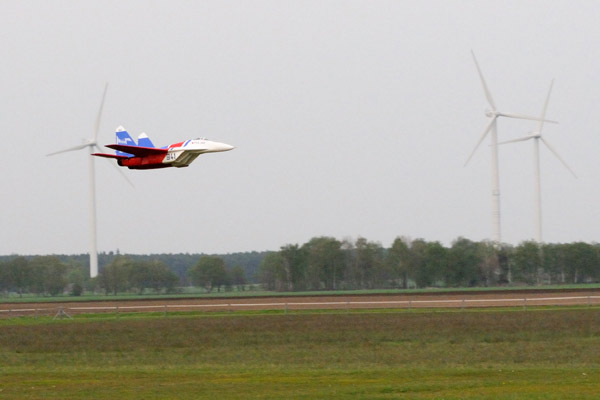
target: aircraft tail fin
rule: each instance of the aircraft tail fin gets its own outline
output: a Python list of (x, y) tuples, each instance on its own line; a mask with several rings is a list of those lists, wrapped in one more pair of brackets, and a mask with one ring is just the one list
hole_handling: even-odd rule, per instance
[(146, 133), (141, 133), (138, 137), (138, 146), (154, 148), (155, 146), (147, 135)]
[[(116, 144), (121, 145), (134, 146), (138, 146), (125, 129), (121, 126), (119, 126), (116, 131)], [(116, 150), (116, 156), (122, 156), (131, 157), (131, 154)]]

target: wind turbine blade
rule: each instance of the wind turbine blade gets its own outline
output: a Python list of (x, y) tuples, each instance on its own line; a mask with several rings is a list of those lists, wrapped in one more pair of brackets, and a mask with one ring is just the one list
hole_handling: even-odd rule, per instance
[(50, 156), (66, 152), (80, 150), (85, 148), (89, 146), (90, 144), (88, 143), (86, 143), (84, 144), (72, 147), (62, 150), (47, 154), (46, 156)]
[(498, 145), (504, 145), (504, 144), (520, 142), (529, 140), (533, 138), (533, 136), (526, 136), (528, 137), (524, 137), (516, 139), (500, 142), (499, 141)]
[(538, 134), (541, 134), (545, 118), (547, 108), (550, 96), (552, 91), (554, 80), (552, 80), (543, 108), (540, 118), (539, 124), (538, 127)]
[(119, 167), (108, 159), (106, 159), (117, 171), (127, 182), (132, 188), (135, 188), (134, 184), (130, 181), (130, 180)]
[(486, 97), (488, 102), (492, 108), (493, 111), (496, 111), (496, 106), (488, 87), (485, 80), (481, 70), (474, 53), (472, 49), (471, 51), (472, 55), (474, 61), (481, 81), (484, 91)]
[[(129, 185), (133, 188), (135, 187), (133, 183), (130, 180), (118, 166), (109, 159), (107, 157), (106, 159), (109, 163), (111, 165), (115, 168), (116, 168), (117, 172), (127, 181)], [(99, 151), (101, 152), (103, 151), (99, 146), (95, 145), (94, 147)]]
[[(538, 121), (541, 121), (540, 117), (531, 116), (522, 114), (514, 113), (508, 113), (498, 112), (498, 115), (510, 118), (522, 119)], [(544, 118), (543, 122), (550, 123), (558, 124), (558, 122), (557, 121), (549, 120), (545, 120)]]
[(96, 143), (99, 130), (100, 126), (101, 118), (106, 95), (108, 86), (108, 82), (107, 84), (106, 82), (103, 94), (101, 103), (97, 117), (94, 127), (94, 131), (93, 142)]
[(577, 178), (576, 174), (573, 171), (568, 165), (562, 158), (550, 143), (542, 137), (540, 137), (540, 138), (546, 146), (558, 159), (571, 173), (575, 178)]
[(495, 116), (490, 119), (490, 121), (485, 128), (479, 140), (464, 165), (465, 166), (468, 164), (480, 145), (485, 138), (487, 134), (490, 130), (497, 117)]

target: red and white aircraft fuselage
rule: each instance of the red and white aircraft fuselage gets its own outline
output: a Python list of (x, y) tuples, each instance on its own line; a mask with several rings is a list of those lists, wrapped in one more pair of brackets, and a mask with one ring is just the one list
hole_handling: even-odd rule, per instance
[(95, 153), (92, 155), (96, 156), (117, 159), (118, 165), (134, 169), (151, 169), (171, 167), (187, 167), (200, 155), (206, 153), (220, 152), (232, 150), (234, 147), (228, 144), (211, 141), (204, 138), (192, 139), (177, 143), (161, 148), (156, 148), (146, 134), (142, 133), (138, 138), (137, 144), (123, 127), (119, 127), (116, 131), (117, 143), (108, 145), (106, 147), (116, 150), (116, 154)]

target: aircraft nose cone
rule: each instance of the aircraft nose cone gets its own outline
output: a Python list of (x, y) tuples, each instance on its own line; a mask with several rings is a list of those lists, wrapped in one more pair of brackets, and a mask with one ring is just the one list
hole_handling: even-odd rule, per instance
[(202, 145), (201, 145), (201, 149), (205, 152), (222, 152), (231, 150), (235, 148), (235, 147), (225, 143), (207, 141)]

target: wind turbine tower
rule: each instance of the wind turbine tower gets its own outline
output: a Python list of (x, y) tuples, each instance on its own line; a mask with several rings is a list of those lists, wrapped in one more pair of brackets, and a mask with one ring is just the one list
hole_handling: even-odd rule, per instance
[(533, 139), (534, 147), (534, 203), (535, 215), (536, 241), (541, 244), (543, 240), (542, 231), (542, 210), (541, 187), (541, 177), (539, 151), (539, 143), (541, 140), (544, 144), (554, 155), (569, 171), (575, 178), (577, 178), (576, 174), (572, 170), (548, 141), (542, 137), (542, 129), (544, 124), (546, 112), (554, 81), (551, 81), (551, 85), (545, 100), (539, 122), (537, 131), (533, 132), (528, 136), (499, 143), (500, 144), (519, 142)]
[[(96, 201), (95, 178), (95, 172), (94, 157), (91, 156), (96, 150), (103, 151), (97, 144), (97, 139), (100, 126), (101, 118), (108, 86), (108, 82), (105, 86), (100, 106), (94, 127), (93, 136), (89, 139), (85, 140), (83, 144), (48, 154), (46, 156), (51, 156), (56, 154), (84, 149), (88, 148), (90, 153), (89, 162), (89, 185), (90, 201), (89, 206), (90, 228), (90, 277), (94, 279), (98, 274), (97, 235), (96, 226)], [(131, 184), (128, 178), (117, 168), (120, 174)]]
[(500, 195), (500, 187), (498, 153), (497, 122), (498, 117), (504, 117), (529, 120), (539, 120), (539, 118), (521, 114), (500, 112), (497, 108), (479, 65), (473, 51), (471, 51), (472, 56), (480, 78), (484, 93), (490, 108), (486, 110), (485, 114), (490, 119), (473, 150), (464, 165), (468, 164), (480, 145), (490, 132), (491, 146), (491, 172), (492, 188), (491, 192), (492, 196), (492, 240), (496, 243), (501, 243)]

